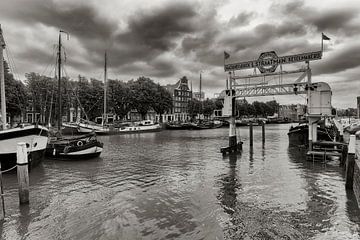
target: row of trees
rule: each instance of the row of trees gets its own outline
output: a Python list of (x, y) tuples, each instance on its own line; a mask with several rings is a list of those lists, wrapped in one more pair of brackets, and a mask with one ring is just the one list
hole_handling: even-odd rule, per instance
[[(16, 116), (26, 113), (27, 107), (32, 106), (32, 110), (40, 114), (44, 122), (53, 122), (57, 119), (58, 93), (58, 80), (35, 73), (30, 73), (26, 74), (25, 85), (20, 81), (16, 80), (9, 70), (8, 66), (5, 61), (5, 74), (6, 96), (7, 113), (11, 120)], [(115, 113), (121, 118), (125, 116), (130, 110), (135, 109), (144, 117), (151, 108), (158, 114), (163, 114), (172, 108), (172, 96), (166, 89), (148, 78), (140, 77), (138, 79), (125, 82), (117, 80), (108, 80), (107, 93), (107, 106), (108, 112)], [(68, 112), (71, 107), (76, 108), (81, 107), (87, 115), (86, 117), (91, 120), (103, 114), (104, 90), (104, 86), (103, 82), (95, 79), (89, 79), (79, 76), (79, 81), (74, 81), (64, 77), (61, 82), (62, 109), (63, 113)]]
[(274, 100), (266, 102), (263, 102), (255, 101), (251, 104), (246, 101), (246, 99), (242, 99), (244, 100), (238, 101), (236, 102), (237, 114), (239, 116), (247, 116), (262, 117), (271, 116), (275, 114), (273, 113), (278, 113), (279, 107), (281, 105)]
[[(236, 100), (236, 108), (237, 116), (242, 117), (247, 116), (260, 117), (264, 117), (271, 116), (278, 112), (279, 108), (279, 104), (275, 100), (264, 102), (255, 101), (251, 104), (246, 101), (246, 99), (241, 100)], [(213, 111), (222, 109), (223, 105), (223, 101), (219, 99), (207, 99), (201, 102), (193, 98), (189, 103), (188, 107), (190, 116), (193, 117), (199, 114), (203, 114), (207, 117), (213, 114)]]

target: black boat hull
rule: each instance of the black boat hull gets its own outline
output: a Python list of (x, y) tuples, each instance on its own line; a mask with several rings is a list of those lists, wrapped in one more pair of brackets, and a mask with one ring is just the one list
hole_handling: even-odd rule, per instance
[[(289, 133), (288, 131), (289, 144), (293, 146), (308, 146), (308, 137), (309, 139), (308, 126), (306, 125), (301, 125), (294, 127), (290, 128)], [(330, 141), (334, 140), (332, 138), (326, 130), (327, 129), (322, 128), (318, 128), (317, 131), (317, 140), (320, 141)]]
[(46, 149), (46, 156), (50, 158), (67, 159), (86, 159), (99, 156), (103, 149), (103, 143), (99, 142), (94, 134), (88, 134), (90, 135), (81, 136), (69, 139), (65, 139), (50, 141)]

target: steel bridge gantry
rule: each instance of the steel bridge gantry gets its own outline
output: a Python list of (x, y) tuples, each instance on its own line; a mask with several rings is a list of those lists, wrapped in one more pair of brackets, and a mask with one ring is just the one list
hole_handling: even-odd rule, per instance
[[(260, 96), (283, 95), (288, 95), (307, 94), (309, 88), (312, 88), (311, 83), (311, 69), (309, 68), (290, 71), (283, 71), (274, 73), (262, 74), (256, 74), (244, 76), (236, 76), (231, 71), (229, 74), (229, 79), (231, 88), (235, 90), (235, 98), (253, 97)], [(268, 76), (280, 76), (292, 74), (296, 74), (297, 73), (303, 73), (292, 83), (286, 83), (270, 84), (264, 80)], [(263, 78), (262, 82), (243, 84), (236, 83), (238, 79), (243, 80), (251, 79), (253, 78)], [(307, 75), (308, 79), (305, 79)]]

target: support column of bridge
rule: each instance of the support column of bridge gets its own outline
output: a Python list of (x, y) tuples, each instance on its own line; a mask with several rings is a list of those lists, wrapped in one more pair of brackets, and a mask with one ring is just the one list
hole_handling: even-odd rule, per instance
[(242, 148), (242, 141), (238, 142), (237, 140), (236, 125), (236, 105), (235, 98), (236, 100), (235, 91), (232, 86), (232, 77), (230, 72), (228, 87), (229, 85), (229, 87), (226, 91), (226, 95), (224, 99), (224, 101), (223, 116), (228, 118), (229, 124), (229, 146), (227, 147), (223, 147), (222, 146), (221, 151), (224, 155), (228, 153), (237, 152), (241, 150)]

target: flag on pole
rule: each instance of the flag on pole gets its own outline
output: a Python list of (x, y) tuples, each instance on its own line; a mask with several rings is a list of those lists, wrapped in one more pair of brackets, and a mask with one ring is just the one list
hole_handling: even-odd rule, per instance
[(224, 52), (224, 59), (228, 59), (230, 56), (230, 54), (225, 51)]
[(322, 32), (321, 46), (321, 50), (323, 53), (324, 47), (323, 41), (326, 40), (330, 40), (330, 38), (323, 33)]
[(324, 34), (322, 32), (322, 40), (330, 40), (330, 38)]

